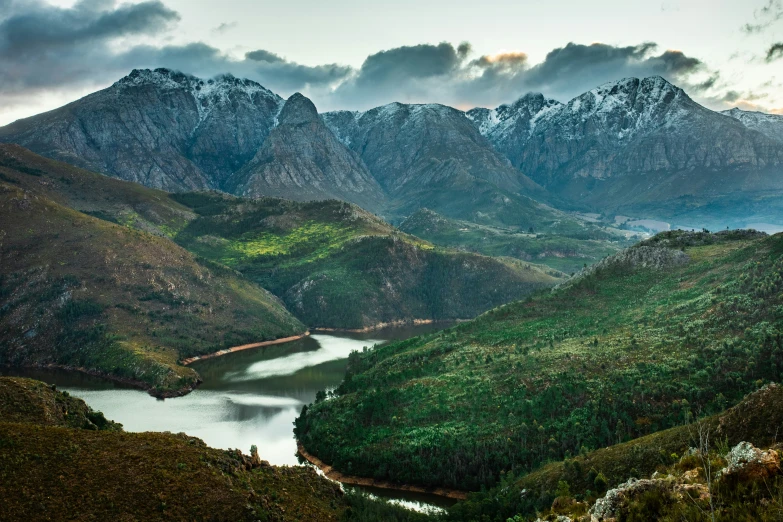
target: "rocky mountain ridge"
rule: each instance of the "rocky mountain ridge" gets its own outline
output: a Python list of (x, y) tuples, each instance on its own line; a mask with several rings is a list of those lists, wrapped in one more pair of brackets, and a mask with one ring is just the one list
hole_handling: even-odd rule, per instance
[(297, 92), (286, 101), (277, 119), (277, 123), (254, 157), (228, 180), (226, 187), (232, 193), (249, 197), (274, 196), (303, 201), (325, 199), (336, 199), (358, 203), (365, 208), (375, 211), (382, 209), (385, 199), (385, 194), (359, 157), (340, 142), (325, 125), (312, 102)]
[(773, 139), (783, 142), (783, 115), (777, 114), (770, 114), (754, 111), (747, 111), (737, 108), (724, 111), (720, 113), (729, 116), (741, 122), (747, 127), (760, 132)]
[(660, 77), (622, 79), (601, 85), (565, 103), (531, 92), (513, 103), (493, 109), (477, 108), (466, 113), (444, 105), (392, 103), (363, 112), (337, 111), (319, 115), (311, 102), (299, 94), (298, 121), (281, 119), (286, 101), (253, 81), (226, 76), (205, 80), (165, 69), (136, 70), (112, 86), (56, 110), (0, 127), (0, 142), (15, 142), (43, 155), (153, 187), (174, 191), (217, 189), (244, 195), (282, 197), (299, 200), (336, 198), (359, 204), (396, 222), (426, 206), (448, 217), (484, 224), (530, 228), (561, 219), (539, 201), (555, 207), (665, 218), (685, 200), (712, 215), (721, 210), (708, 206), (728, 194), (749, 201), (761, 192), (783, 190), (782, 117), (735, 110), (720, 114), (699, 105), (682, 90)]
[(690, 196), (718, 195), (727, 191), (754, 191), (780, 188), (783, 169), (783, 146), (770, 136), (771, 130), (762, 131), (759, 117), (727, 118), (696, 103), (682, 90), (660, 77), (628, 78), (599, 86), (565, 103), (548, 100), (539, 94), (527, 94), (513, 104), (495, 109), (473, 109), (466, 114), (482, 134), (519, 169), (544, 187), (571, 203), (600, 210), (615, 209), (629, 203), (663, 205), (679, 197)]

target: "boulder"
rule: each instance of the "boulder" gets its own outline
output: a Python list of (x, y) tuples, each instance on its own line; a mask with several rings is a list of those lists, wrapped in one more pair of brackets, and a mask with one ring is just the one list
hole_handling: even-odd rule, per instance
[(772, 449), (765, 451), (755, 447), (751, 443), (743, 441), (736, 445), (726, 456), (727, 466), (720, 473), (720, 477), (734, 477), (744, 480), (751, 480), (762, 479), (773, 476), (781, 471), (779, 454), (776, 450)]

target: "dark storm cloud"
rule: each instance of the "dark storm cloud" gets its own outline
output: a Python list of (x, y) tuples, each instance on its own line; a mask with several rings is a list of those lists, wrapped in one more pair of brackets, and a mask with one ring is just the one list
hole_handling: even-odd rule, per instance
[(107, 49), (108, 43), (118, 38), (159, 34), (179, 19), (179, 14), (165, 7), (160, 1), (150, 1), (117, 7), (113, 1), (97, 0), (81, 0), (71, 8), (65, 9), (31, 0), (23, 2), (6, 2), (1, 12), (3, 17), (0, 23), (0, 92), (15, 94), (29, 90), (77, 83), (89, 83), (110, 61), (111, 56)]
[(256, 50), (254, 51), (248, 52), (245, 54), (245, 58), (252, 61), (272, 63), (278, 62), (282, 62), (285, 60), (275, 53), (264, 50)]
[(783, 42), (779, 42), (770, 46), (767, 52), (766, 57), (766, 61), (770, 62), (783, 57)]
[(464, 107), (474, 105), (493, 105), (514, 100), (526, 92), (537, 91), (562, 100), (567, 100), (602, 83), (630, 76), (642, 77), (660, 75), (692, 92), (702, 92), (712, 88), (717, 80), (717, 73), (711, 71), (698, 59), (675, 50), (658, 51), (656, 43), (647, 42), (632, 46), (615, 46), (599, 43), (588, 45), (572, 43), (550, 51), (541, 63), (531, 65), (527, 53), (510, 52), (467, 59), (471, 47), (464, 44), (456, 48), (452, 44), (422, 45), (396, 48), (371, 55), (351, 79), (338, 87), (330, 101), (335, 105), (365, 108), (394, 101), (418, 102), (435, 101)]
[(336, 64), (329, 64), (313, 66), (306, 66), (289, 61), (277, 54), (266, 50), (260, 49), (246, 53), (244, 63), (236, 63), (234, 69), (238, 68), (245, 70), (261, 79), (265, 79), (265, 85), (276, 86), (284, 91), (299, 90), (307, 86), (331, 85), (344, 79), (353, 72), (353, 68)]
[[(274, 90), (291, 91), (340, 81), (352, 72), (351, 68), (334, 64), (319, 65), (311, 67), (293, 63), (265, 49), (248, 52), (244, 59), (236, 60), (216, 48), (201, 42), (178, 46), (159, 47), (132, 43), (132, 37), (160, 35), (172, 27), (179, 19), (178, 13), (167, 8), (158, 0), (118, 5), (115, 0), (81, 0), (69, 8), (60, 8), (35, 0), (27, 1), (0, 0), (0, 94), (5, 94), (9, 103), (46, 89), (83, 87), (114, 81), (134, 68), (166, 67), (208, 77), (228, 72), (253, 79)], [(130, 43), (117, 49), (113, 44), (123, 38)], [(223, 24), (217, 28), (229, 29), (231, 24)]]
[(433, 87), (441, 82), (453, 82), (461, 76), (462, 67), (471, 49), (470, 44), (464, 42), (455, 48), (452, 44), (444, 42), (436, 45), (426, 44), (400, 47), (378, 52), (367, 57), (359, 69), (347, 80), (340, 85), (327, 99), (327, 105), (337, 107), (367, 108), (377, 105), (394, 101), (420, 101), (426, 98), (435, 99)]
[(455, 49), (451, 44), (443, 42), (437, 45), (424, 44), (413, 46), (406, 46), (376, 53), (367, 57), (359, 70), (356, 83), (374, 86), (381, 85), (391, 82), (396, 82), (398, 78), (415, 79), (428, 78), (447, 74), (456, 71), (470, 48)]
[(132, 5), (125, 5), (114, 8), (113, 3), (93, 0), (82, 0), (69, 9), (63, 9), (33, 2), (24, 10), (20, 10), (18, 4), (10, 4), (10, 14), (0, 24), (0, 56), (7, 58), (13, 56), (25, 57), (30, 56), (34, 57), (44, 52), (57, 51), (57, 47), (64, 46), (70, 48), (90, 43), (102, 42), (109, 38), (115, 38), (131, 35), (156, 34), (167, 28), (170, 23), (179, 19), (179, 14), (165, 7), (160, 1), (150, 1)]
[[(163, 41), (179, 19), (178, 13), (166, 7), (160, 0), (149, 0), (135, 4), (120, 4), (115, 0), (80, 0), (70, 8), (55, 7), (41, 0), (0, 0), (0, 93), (7, 107), (47, 92), (67, 92), (107, 85), (136, 68), (166, 67), (205, 78), (227, 73), (254, 80), (284, 96), (300, 90), (313, 97), (321, 109), (347, 108), (364, 109), (394, 101), (411, 102), (437, 102), (465, 108), (478, 105), (493, 106), (514, 100), (528, 91), (537, 91), (564, 101), (605, 82), (631, 76), (660, 75), (696, 95), (715, 88), (718, 76), (698, 59), (675, 50), (659, 51), (656, 43), (646, 42), (630, 46), (570, 43), (550, 51), (542, 62), (533, 65), (525, 52), (508, 52), (495, 55), (471, 56), (472, 46), (466, 42), (455, 45), (447, 42), (397, 47), (369, 55), (358, 69), (338, 64), (302, 65), (266, 49), (255, 49), (238, 58), (200, 41), (181, 45), (156, 46), (138, 43), (149, 36)], [(774, 45), (769, 54), (770, 60), (780, 55)], [(230, 29), (231, 24), (221, 24), (216, 30)]]

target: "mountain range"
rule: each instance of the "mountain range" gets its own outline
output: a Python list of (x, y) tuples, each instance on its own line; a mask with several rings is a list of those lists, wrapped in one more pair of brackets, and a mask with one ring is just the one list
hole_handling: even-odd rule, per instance
[[(137, 70), (108, 88), (50, 112), (15, 122), (0, 129), (0, 141), (20, 144), (40, 154), (124, 179), (171, 191), (215, 189), (246, 196), (274, 196), (297, 200), (339, 199), (357, 204), (396, 223), (425, 207), (453, 219), (518, 229), (591, 228), (591, 224), (561, 210), (599, 213), (612, 222), (615, 214), (674, 220), (684, 225), (723, 223), (742, 226), (759, 216), (758, 201), (783, 192), (783, 116), (734, 110), (717, 113), (698, 104), (682, 90), (660, 77), (628, 78), (601, 85), (563, 104), (536, 92), (495, 109), (477, 108), (465, 112), (438, 104), (411, 105), (394, 103), (363, 112), (339, 111), (319, 114), (310, 100), (298, 93), (285, 100), (257, 83), (228, 76), (205, 80), (165, 69)], [(726, 217), (725, 202), (737, 211)]]

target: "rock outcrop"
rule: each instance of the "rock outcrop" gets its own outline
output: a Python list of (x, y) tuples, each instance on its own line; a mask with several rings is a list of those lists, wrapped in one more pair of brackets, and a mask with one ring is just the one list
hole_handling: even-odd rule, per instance
[(312, 102), (297, 92), (286, 101), (278, 117), (278, 123), (251, 161), (228, 180), (227, 187), (233, 193), (249, 197), (274, 196), (301, 201), (331, 199), (337, 199), (354, 203), (377, 212), (383, 207), (386, 195), (357, 155), (340, 142), (325, 125)]
[(755, 447), (751, 443), (743, 441), (738, 444), (726, 455), (727, 465), (720, 473), (721, 477), (733, 477), (742, 480), (749, 480), (764, 479), (775, 475), (781, 471), (780, 462), (780, 456), (776, 450), (772, 449), (765, 451)]

